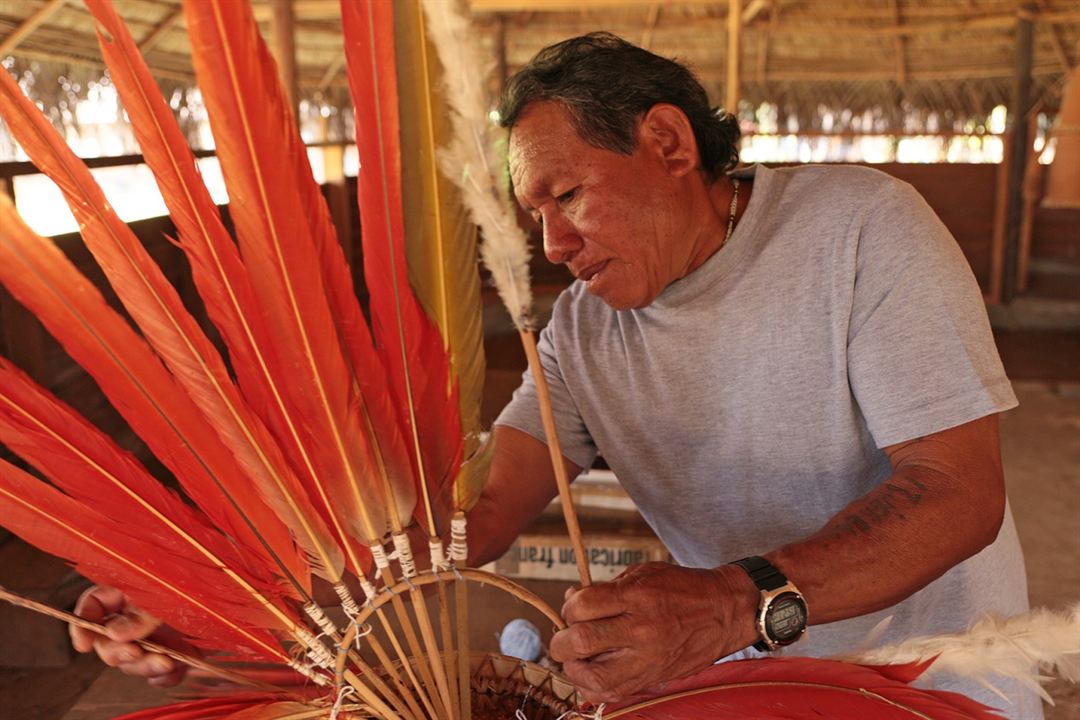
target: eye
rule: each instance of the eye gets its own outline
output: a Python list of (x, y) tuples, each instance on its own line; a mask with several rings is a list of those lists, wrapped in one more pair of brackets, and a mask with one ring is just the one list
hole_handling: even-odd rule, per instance
[(574, 188), (560, 195), (556, 198), (558, 203), (563, 204), (572, 200), (575, 196), (577, 188)]

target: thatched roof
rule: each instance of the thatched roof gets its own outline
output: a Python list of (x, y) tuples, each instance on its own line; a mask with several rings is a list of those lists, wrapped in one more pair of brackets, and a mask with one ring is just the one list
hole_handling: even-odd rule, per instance
[[(795, 116), (803, 130), (819, 127), (823, 108), (876, 116), (874, 129), (917, 130), (931, 112), (941, 130), (959, 129), (965, 119), (983, 117), (996, 105), (1008, 102), (1014, 72), (1018, 16), (1034, 20), (1033, 76), (1035, 97), (1053, 110), (1059, 98), (1064, 71), (1080, 62), (1080, 0), (741, 0), (741, 95), (747, 103), (776, 102), (783, 116)], [(718, 105), (724, 101), (729, 1), (563, 0), (470, 0), (486, 48), (508, 73), (525, 63), (542, 46), (569, 36), (599, 29), (612, 31), (659, 53), (680, 58), (696, 70)], [(15, 71), (33, 67), (43, 75), (96, 72), (102, 69), (89, 15), (77, 0), (0, 0), (0, 56), (13, 55)], [(345, 85), (337, 0), (293, 0), (300, 93), (339, 102)], [(162, 81), (181, 87), (193, 81), (180, 0), (113, 0), (145, 52), (148, 63)], [(270, 0), (253, 0), (256, 12), (268, 33), (272, 12)], [(840, 117), (840, 125), (868, 130)], [(39, 83), (38, 94), (46, 91), (48, 83)]]

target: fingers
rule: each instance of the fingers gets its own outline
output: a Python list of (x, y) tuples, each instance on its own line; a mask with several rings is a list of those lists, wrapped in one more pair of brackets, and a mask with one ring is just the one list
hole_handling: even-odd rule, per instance
[(167, 656), (146, 651), (135, 641), (148, 639), (189, 653), (190, 648), (173, 629), (163, 627), (157, 619), (131, 605), (129, 599), (119, 590), (112, 587), (98, 586), (85, 591), (76, 603), (75, 614), (104, 626), (107, 635), (101, 635), (87, 629), (69, 626), (73, 647), (80, 652), (95, 652), (106, 665), (117, 668), (129, 675), (147, 678), (151, 685), (165, 687), (178, 684), (186, 673), (187, 667)]
[[(75, 607), (75, 614), (89, 621), (106, 626), (113, 640), (128, 641), (148, 636), (158, 624), (151, 617), (139, 612), (134, 623), (126, 613), (134, 612), (127, 597), (117, 588), (105, 586), (95, 586), (84, 592), (79, 598)], [(69, 629), (72, 643), (76, 650), (83, 653), (90, 652), (98, 635), (93, 631), (72, 625)]]

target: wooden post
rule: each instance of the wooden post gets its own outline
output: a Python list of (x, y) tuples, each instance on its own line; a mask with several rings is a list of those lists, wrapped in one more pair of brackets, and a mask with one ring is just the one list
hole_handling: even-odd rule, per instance
[(297, 115), (299, 95), (295, 54), (294, 15), (293, 0), (271, 0), (272, 10), (271, 35), (270, 49), (277, 63), (280, 77), (294, 115)]
[(1022, 209), (1022, 190), (1030, 142), (1027, 114), (1029, 109), (1032, 80), (1031, 75), (1033, 55), (1033, 25), (1030, 8), (1022, 7), (1018, 13), (1016, 24), (1016, 41), (1014, 79), (1007, 124), (1011, 131), (1012, 148), (1009, 160), (1008, 205), (1002, 283), (1002, 301), (1008, 304), (1017, 294), (1018, 281), (1017, 277)]
[(741, 0), (729, 0), (727, 31), (727, 52), (725, 98), (725, 105), (724, 110), (729, 113), (737, 114), (740, 97), (740, 69), (739, 65), (741, 53), (741, 31), (742, 23)]

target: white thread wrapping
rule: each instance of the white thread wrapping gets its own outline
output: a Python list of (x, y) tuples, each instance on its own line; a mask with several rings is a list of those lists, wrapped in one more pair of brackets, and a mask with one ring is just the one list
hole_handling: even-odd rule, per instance
[(288, 664), (289, 667), (321, 687), (327, 687), (331, 682), (324, 676), (317, 674), (308, 666), (296, 660), (291, 660)]
[(342, 583), (334, 584), (334, 589), (340, 600), (344, 612), (350, 617), (354, 617), (360, 613), (360, 609), (348, 588)]
[(377, 595), (378, 589), (365, 577), (359, 578), (361, 587), (368, 601), (372, 600)]
[(309, 631), (301, 627), (297, 627), (295, 631), (300, 640), (306, 647), (308, 657), (316, 664), (326, 669), (332, 668), (335, 664), (334, 658), (320, 640)]
[(320, 607), (313, 602), (310, 602), (304, 605), (304, 611), (320, 628), (325, 635), (333, 635), (337, 633), (337, 628)]
[(395, 554), (399, 563), (403, 577), (408, 578), (416, 577), (417, 571), (415, 561), (413, 557), (409, 540), (407, 535), (403, 533), (393, 534), (392, 538), (395, 549)]
[(370, 550), (372, 553), (375, 564), (378, 569), (382, 570), (390, 567), (390, 560), (381, 544), (376, 543), (370, 546)]
[(449, 568), (449, 564), (444, 552), (443, 544), (440, 539), (436, 538), (428, 541), (432, 569), (439, 571), (445, 570)]
[(466, 519), (464, 515), (460, 515), (452, 518), (451, 523), (451, 534), (450, 555), (454, 563), (462, 565), (467, 564), (468, 552), (466, 533)]

